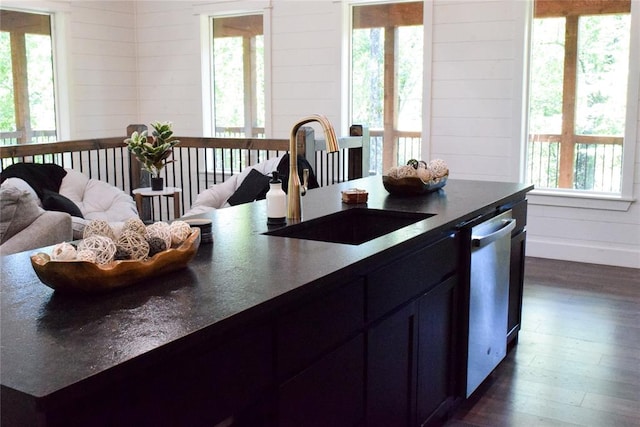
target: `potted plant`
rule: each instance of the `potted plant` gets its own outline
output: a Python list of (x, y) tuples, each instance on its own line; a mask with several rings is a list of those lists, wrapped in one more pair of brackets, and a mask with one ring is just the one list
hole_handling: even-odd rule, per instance
[(150, 124), (153, 129), (150, 137), (147, 130), (140, 132), (134, 131), (130, 138), (123, 140), (127, 145), (129, 150), (140, 162), (144, 170), (148, 171), (151, 175), (151, 188), (155, 191), (163, 190), (163, 179), (159, 174), (165, 165), (174, 161), (168, 159), (172, 154), (172, 148), (181, 141), (173, 137), (172, 122), (155, 122)]

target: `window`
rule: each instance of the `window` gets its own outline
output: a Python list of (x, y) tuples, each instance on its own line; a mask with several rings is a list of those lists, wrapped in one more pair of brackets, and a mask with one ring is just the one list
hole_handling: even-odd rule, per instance
[(626, 124), (627, 86), (629, 78), (630, 0), (596, 0), (588, 2), (571, 0), (536, 1), (532, 34), (529, 127), (527, 169), (528, 179), (538, 188), (559, 188), (620, 194), (622, 185), (623, 145)]
[(56, 121), (51, 27), (51, 17), (47, 15), (5, 10), (0, 10), (0, 111), (0, 143), (5, 144), (50, 141), (56, 139)]
[(214, 89), (213, 112), (213, 121), (215, 128), (215, 135), (221, 137), (257, 137), (264, 136), (265, 109), (264, 88), (264, 52), (263, 19), (262, 15), (243, 15), (245, 16), (221, 17), (213, 17), (213, 83)]
[(410, 2), (354, 6), (352, 10), (351, 122), (369, 126), (371, 138), (371, 171), (379, 174), (393, 166), (406, 163), (408, 159), (421, 157), (423, 57), (423, 2)]

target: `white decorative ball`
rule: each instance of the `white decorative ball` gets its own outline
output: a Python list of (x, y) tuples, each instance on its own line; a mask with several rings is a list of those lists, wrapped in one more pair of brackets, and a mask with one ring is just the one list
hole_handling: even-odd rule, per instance
[(76, 255), (76, 259), (80, 261), (85, 261), (95, 263), (96, 261), (96, 255), (94, 251), (87, 249), (82, 249), (84, 250), (79, 250)]
[(171, 233), (172, 243), (174, 245), (179, 245), (187, 239), (191, 232), (191, 228), (189, 224), (184, 221), (176, 220), (170, 224), (169, 228)]
[(449, 171), (448, 167), (445, 161), (441, 159), (432, 159), (428, 164), (428, 169), (431, 171), (434, 178), (441, 178), (448, 175)]
[(51, 259), (56, 261), (60, 261), (73, 260), (76, 258), (77, 252), (75, 247), (68, 243), (64, 242), (54, 246), (51, 255)]
[(149, 255), (149, 245), (144, 236), (132, 230), (128, 230), (121, 234), (116, 243), (117, 248), (121, 248), (127, 253), (128, 253), (131, 260), (143, 260)]
[(115, 233), (114, 231), (106, 220), (92, 220), (85, 227), (83, 233), (83, 238), (85, 239), (94, 235), (106, 237), (111, 240), (115, 240)]
[(398, 167), (397, 178), (413, 177), (417, 176), (417, 171), (413, 166), (409, 165), (406, 165)]
[(433, 177), (431, 171), (428, 169), (423, 167), (419, 167), (417, 170), (417, 174), (420, 179), (425, 183), (427, 183), (431, 181)]
[(128, 218), (124, 223), (121, 232), (122, 233), (129, 231), (133, 231), (144, 236), (146, 232), (146, 226), (140, 218), (136, 217)]
[(166, 248), (171, 248), (172, 240), (170, 228), (168, 224), (164, 222), (157, 222), (152, 224), (151, 224), (146, 227), (146, 233), (145, 237), (147, 241), (148, 240), (153, 237), (158, 237), (165, 241)]
[(78, 250), (90, 250), (94, 252), (96, 256), (96, 264), (106, 264), (113, 261), (116, 250), (116, 245), (113, 240), (107, 237), (98, 235), (93, 235), (80, 241), (78, 246)]

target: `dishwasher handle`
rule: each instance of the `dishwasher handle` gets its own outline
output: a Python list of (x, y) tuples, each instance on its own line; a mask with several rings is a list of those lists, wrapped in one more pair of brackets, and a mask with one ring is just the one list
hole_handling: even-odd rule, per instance
[(472, 235), (471, 238), (471, 243), (472, 247), (480, 248), (485, 246), (501, 238), (506, 235), (511, 233), (511, 231), (515, 229), (516, 223), (516, 219), (506, 219), (502, 220), (502, 227), (496, 231), (487, 235), (482, 236)]

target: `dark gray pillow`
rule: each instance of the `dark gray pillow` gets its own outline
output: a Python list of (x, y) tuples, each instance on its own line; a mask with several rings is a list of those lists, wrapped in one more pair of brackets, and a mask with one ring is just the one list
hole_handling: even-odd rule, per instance
[(251, 169), (249, 173), (245, 178), (234, 194), (228, 199), (228, 203), (233, 206), (234, 205), (251, 202), (255, 200), (260, 200), (265, 198), (269, 188), (270, 177), (261, 173), (254, 169)]
[(4, 187), (0, 189), (0, 243), (3, 243), (27, 227), (37, 219), (44, 211), (38, 206), (35, 198), (27, 192), (13, 187)]
[(83, 218), (82, 213), (79, 208), (74, 202), (62, 195), (58, 193), (45, 189), (41, 200), (43, 208), (50, 211), (56, 211), (69, 213), (73, 217)]

